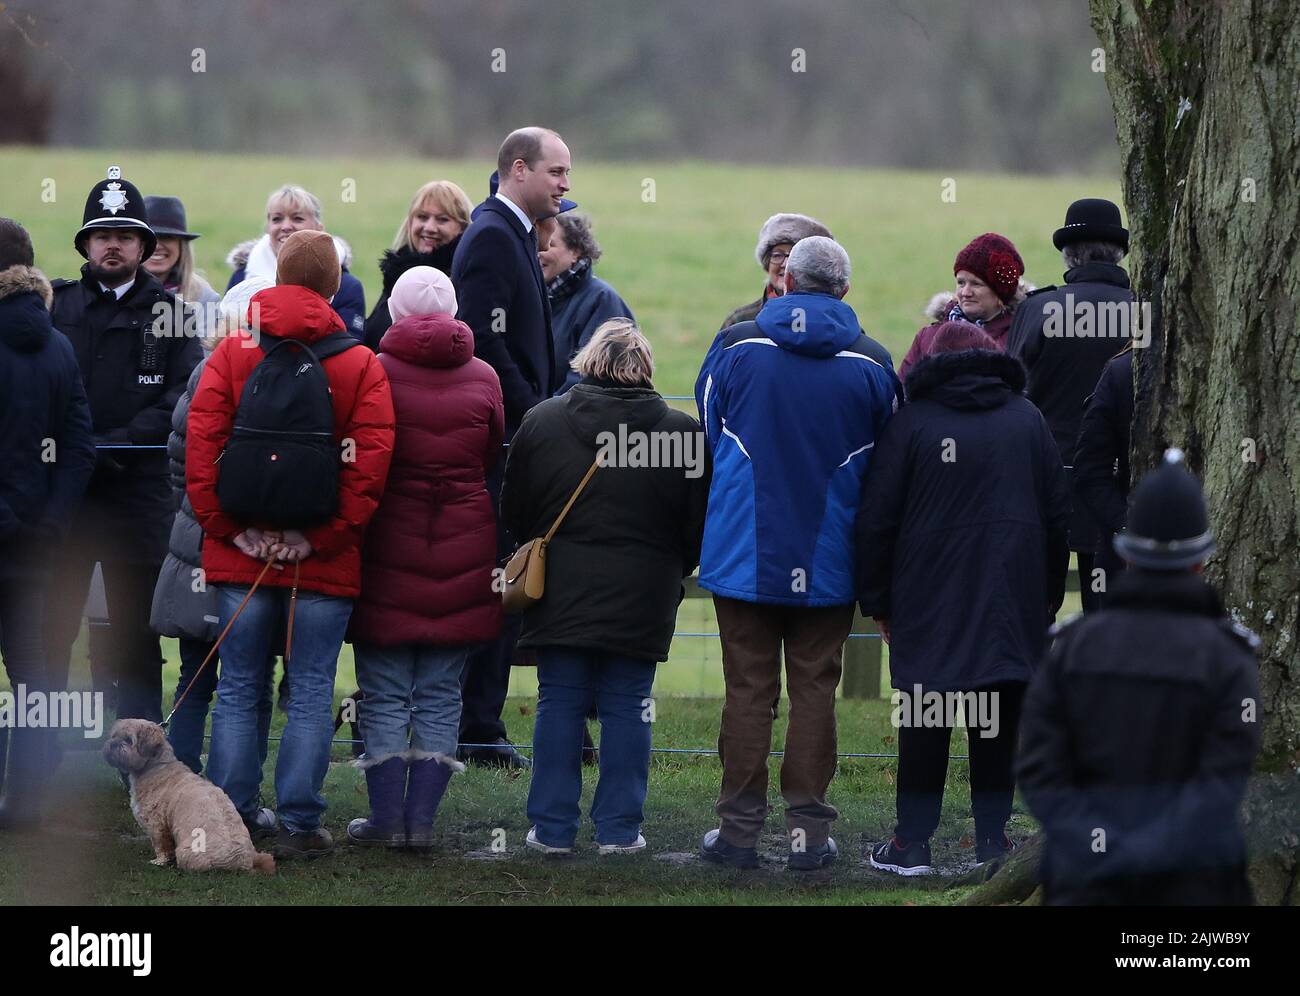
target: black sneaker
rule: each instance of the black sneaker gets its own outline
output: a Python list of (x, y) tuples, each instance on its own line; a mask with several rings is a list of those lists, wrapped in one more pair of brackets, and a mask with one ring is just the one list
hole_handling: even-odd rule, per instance
[(720, 829), (714, 829), (705, 834), (701, 848), (701, 855), (705, 861), (742, 869), (753, 869), (760, 866), (756, 848), (745, 848), (729, 844), (720, 837)]
[(930, 847), (928, 842), (905, 843), (895, 836), (889, 840), (877, 845), (872, 851), (870, 863), (874, 868), (905, 876), (927, 875), (932, 873)]
[(788, 869), (801, 871), (816, 870), (826, 867), (835, 861), (838, 856), (838, 849), (833, 839), (828, 837), (826, 842), (818, 848), (796, 852), (792, 850), (788, 863)]
[(1005, 859), (1015, 850), (1017, 845), (1004, 833), (997, 837), (985, 838), (977, 840), (976, 847), (976, 866), (982, 865), (987, 862)]
[(294, 832), (281, 824), (272, 853), (276, 860), (314, 859), (331, 853), (334, 847), (332, 837), (324, 827), (319, 827), (313, 830)]
[(278, 829), (278, 823), (274, 810), (263, 807), (256, 810), (251, 817), (242, 816), (244, 824), (247, 829), (254, 844), (268, 840), (276, 836)]

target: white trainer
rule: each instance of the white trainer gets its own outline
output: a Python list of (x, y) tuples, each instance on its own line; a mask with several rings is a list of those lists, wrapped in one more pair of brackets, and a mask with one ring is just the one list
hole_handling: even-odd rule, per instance
[(544, 843), (539, 840), (536, 835), (536, 827), (531, 827), (527, 834), (525, 842), (527, 847), (549, 855), (567, 855), (571, 854), (573, 849), (570, 847), (555, 847)]
[(602, 855), (636, 853), (644, 850), (648, 847), (645, 838), (639, 834), (634, 842), (627, 844), (598, 844), (598, 853)]

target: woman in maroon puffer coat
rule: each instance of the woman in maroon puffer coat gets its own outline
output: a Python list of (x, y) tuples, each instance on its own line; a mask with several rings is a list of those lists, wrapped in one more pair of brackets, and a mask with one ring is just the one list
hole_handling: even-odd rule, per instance
[(488, 364), (475, 358), (472, 329), (453, 317), (457, 309), (454, 288), (444, 273), (424, 265), (407, 271), (397, 281), (387, 303), (394, 321), (382, 339), (379, 360), (388, 375), (396, 419), (394, 450), (385, 494), (369, 526), (362, 554), (362, 585), (351, 619), (349, 637), (354, 645), (365, 753), (363, 759), (371, 805), (371, 818), (352, 821), (347, 833), (354, 844), (424, 846), (429, 843), (434, 816), (454, 769), (460, 710), (460, 676), (470, 650), (499, 634), (502, 604), (492, 585), (496, 556), (496, 522), (486, 486), (486, 473), (502, 455), (504, 408), (498, 376)]

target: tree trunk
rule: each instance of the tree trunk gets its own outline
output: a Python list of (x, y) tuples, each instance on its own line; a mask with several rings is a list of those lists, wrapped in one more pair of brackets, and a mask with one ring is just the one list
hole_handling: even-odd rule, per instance
[[(1293, 0), (1090, 0), (1092, 24), (1104, 48), (1106, 77), (1115, 109), (1126, 205), (1135, 253), (1131, 266), (1135, 295), (1152, 306), (1152, 345), (1135, 353), (1134, 478), (1155, 463), (1165, 446), (1179, 446), (1204, 482), (1218, 548), (1206, 570), (1234, 617), (1261, 635), (1260, 668), (1265, 743), (1245, 805), (1255, 893), (1260, 904), (1300, 903), (1300, 630), (1300, 330), (1297, 326), (1300, 277), (1300, 27)], [(967, 902), (992, 888), (998, 875)]]

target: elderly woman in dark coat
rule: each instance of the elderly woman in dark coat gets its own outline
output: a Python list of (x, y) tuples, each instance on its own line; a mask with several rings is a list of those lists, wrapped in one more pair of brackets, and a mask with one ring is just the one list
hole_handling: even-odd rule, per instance
[(797, 213), (778, 213), (768, 218), (761, 227), (755, 249), (755, 259), (766, 274), (766, 282), (758, 299), (735, 309), (724, 320), (719, 329), (725, 329), (745, 321), (752, 321), (769, 299), (783, 295), (785, 264), (794, 245), (803, 238), (814, 236), (832, 237), (828, 228), (816, 219)]
[(583, 721), (594, 702), (601, 723), (600, 776), (591, 812), (600, 854), (640, 851), (647, 845), (640, 832), (648, 780), (653, 714), (652, 688), (657, 662), (667, 660), (684, 579), (698, 563), (709, 480), (706, 447), (695, 418), (670, 408), (651, 385), (653, 366), (649, 342), (629, 320), (618, 319), (604, 324), (572, 362), (582, 379), (565, 395), (542, 402), (527, 414), (509, 449), (502, 503), (502, 519), (512, 535), (523, 540), (544, 534), (597, 459), (601, 462), (547, 549), (545, 595), (524, 614), (519, 646), (536, 650), (539, 697), (534, 735), (534, 764), (527, 812), (532, 823), (526, 844), (549, 854), (572, 850), (579, 830)]
[(965, 707), (970, 749), (970, 779), (978, 861), (996, 859), (1014, 847), (1004, 832), (1013, 798), (1013, 756), (1020, 705), (1026, 686), (1045, 647), (1047, 629), (1063, 599), (1068, 557), (1066, 537), (1070, 507), (1065, 471), (1043, 415), (1022, 395), (1026, 377), (1020, 362), (999, 352), (988, 336), (967, 322), (948, 322), (937, 327), (928, 356), (917, 363), (906, 380), (909, 402), (885, 427), (865, 483), (858, 524), (862, 612), (875, 617), (889, 646), (899, 748), (896, 828), (892, 839), (875, 847), (871, 860), (875, 867), (905, 875), (928, 874), (931, 865), (929, 841), (939, 822), (955, 706)]
[(557, 369), (568, 372), (556, 394), (563, 394), (579, 381), (579, 374), (569, 366), (573, 358), (605, 321), (615, 318), (635, 319), (631, 310), (612, 286), (594, 275), (594, 263), (603, 255), (588, 218), (571, 212), (555, 215), (556, 229), (549, 246), (538, 249), (552, 314), (552, 325)]

